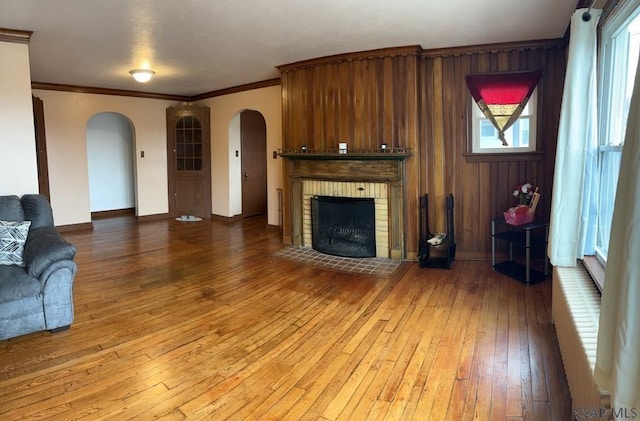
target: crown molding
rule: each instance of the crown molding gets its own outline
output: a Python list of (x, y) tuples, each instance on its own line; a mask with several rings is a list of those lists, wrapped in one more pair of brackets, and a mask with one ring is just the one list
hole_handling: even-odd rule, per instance
[(0, 28), (0, 41), (16, 43), (29, 44), (33, 31), (16, 30), (12, 29), (4, 28)]
[(468, 46), (423, 50), (421, 56), (427, 58), (432, 58), (464, 55), (481, 54), (505, 52), (530, 50), (537, 49), (542, 49), (565, 48), (568, 41), (562, 38), (557, 39), (552, 39), (525, 41), (508, 42), (504, 43), (487, 44)]
[(564, 48), (567, 44), (567, 40), (561, 38), (557, 39), (550, 39), (512, 42), (433, 49), (423, 49), (418, 45), (373, 50), (329, 56), (302, 61), (283, 65), (275, 67), (282, 73), (328, 64), (333, 64), (348, 61), (401, 56), (418, 56), (428, 58), (491, 53), (516, 51), (520, 51), (534, 49), (541, 49)]
[(94, 94), (120, 96), (136, 97), (141, 98), (167, 100), (189, 102), (191, 97), (187, 96), (142, 92), (138, 91), (115, 89), (92, 87), (73, 85), (38, 82), (32, 82), (31, 87), (34, 89), (58, 91), (70, 92), (88, 94)]
[(250, 83), (228, 88), (212, 91), (196, 95), (190, 97), (189, 101), (197, 101), (209, 98), (235, 93), (258, 89), (267, 87), (276, 86), (281, 84), (281, 80), (278, 76), (278, 78), (271, 79)]
[(329, 64), (335, 64), (343, 62), (361, 60), (366, 60), (380, 58), (403, 56), (418, 56), (422, 50), (419, 45), (413, 45), (409, 46), (405, 46), (379, 49), (334, 55), (307, 60), (281, 65), (276, 67), (281, 73)]
[(154, 99), (188, 102), (193, 102), (213, 97), (268, 87), (280, 85), (281, 81), (280, 78), (266, 80), (237, 86), (209, 92), (191, 96), (142, 92), (138, 91), (114, 89), (74, 85), (39, 82), (31, 82), (32, 89), (59, 91), (89, 94), (93, 94), (110, 95)]

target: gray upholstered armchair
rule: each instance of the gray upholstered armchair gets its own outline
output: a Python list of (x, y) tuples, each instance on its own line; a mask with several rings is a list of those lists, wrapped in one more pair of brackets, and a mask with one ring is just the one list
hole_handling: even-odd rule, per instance
[(46, 330), (56, 331), (68, 328), (73, 320), (73, 283), (77, 268), (74, 260), (76, 248), (64, 240), (54, 227), (52, 211), (49, 203), (44, 196), (35, 194), (21, 196), (0, 196), (0, 339), (5, 339), (37, 331)]

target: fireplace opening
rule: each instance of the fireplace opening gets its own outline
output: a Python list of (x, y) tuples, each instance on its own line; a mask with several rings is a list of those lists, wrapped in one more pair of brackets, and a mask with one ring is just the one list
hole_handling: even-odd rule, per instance
[(315, 250), (328, 254), (347, 257), (376, 257), (375, 227), (375, 206), (373, 198), (358, 198), (323, 196), (313, 196), (311, 200), (312, 234), (312, 246)]

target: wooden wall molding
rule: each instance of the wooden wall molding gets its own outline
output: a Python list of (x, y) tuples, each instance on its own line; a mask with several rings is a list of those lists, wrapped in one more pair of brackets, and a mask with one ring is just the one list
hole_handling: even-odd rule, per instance
[(84, 230), (93, 230), (93, 223), (91, 222), (86, 222), (84, 223), (72, 224), (55, 226), (56, 230), (61, 233), (68, 232)]
[(446, 57), (453, 56), (494, 53), (543, 49), (565, 48), (568, 44), (568, 40), (562, 38), (554, 39), (523, 41), (480, 45), (434, 49), (422, 50), (421, 56), (427, 58)]
[(331, 64), (336, 64), (344, 62), (363, 60), (381, 59), (388, 57), (397, 57), (418, 56), (422, 48), (418, 45), (407, 46), (388, 48), (370, 50), (350, 53), (334, 55), (306, 60), (278, 66), (275, 67), (282, 73), (286, 73), (291, 71), (304, 69)]
[(232, 87), (191, 96), (144, 92), (138, 91), (105, 88), (82, 86), (78, 85), (60, 84), (41, 82), (32, 82), (32, 89), (59, 91), (92, 94), (122, 96), (142, 98), (188, 102), (192, 102), (214, 97), (235, 93), (253, 90), (267, 87), (280, 85), (280, 78), (266, 80)]
[(187, 102), (191, 99), (187, 96), (153, 93), (116, 89), (102, 88), (81, 86), (77, 85), (59, 84), (40, 82), (32, 82), (31, 87), (35, 89), (55, 91), (73, 92), (77, 93), (107, 95), (134, 97), (152, 99), (167, 100)]
[(17, 43), (28, 44), (30, 41), (33, 31), (16, 30), (12, 29), (4, 28), (0, 28), (0, 41), (7, 42)]
[(191, 101), (197, 101), (210, 98), (241, 92), (264, 88), (266, 87), (277, 86), (281, 84), (281, 80), (280, 77), (275, 78), (237, 86), (213, 91), (208, 92), (192, 96), (188, 99)]
[(424, 49), (418, 45), (405, 46), (370, 50), (322, 57), (276, 66), (281, 73), (286, 73), (291, 71), (357, 60), (362, 60), (379, 59), (387, 57), (410, 56), (414, 55), (428, 58), (504, 52), (538, 49), (567, 48), (568, 40), (563, 38), (549, 39), (511, 42), (454, 47), (431, 49)]
[(141, 222), (151, 221), (167, 219), (171, 216), (167, 213), (160, 213), (158, 214), (153, 214), (147, 215), (137, 216), (137, 220)]
[(324, 180), (354, 182), (379, 182), (402, 181), (404, 177), (404, 163), (400, 160), (358, 160), (356, 159), (347, 161), (339, 160), (297, 160), (288, 158), (292, 163), (290, 177), (313, 178), (319, 178)]
[(242, 220), (243, 216), (240, 214), (229, 217), (220, 215), (212, 214), (211, 216), (211, 220), (219, 221), (225, 223), (234, 223)]
[(100, 211), (91, 212), (91, 216), (92, 220), (97, 219), (103, 219), (110, 218), (127, 216), (131, 217), (135, 216), (136, 208), (125, 208), (121, 209), (116, 209), (112, 210)]

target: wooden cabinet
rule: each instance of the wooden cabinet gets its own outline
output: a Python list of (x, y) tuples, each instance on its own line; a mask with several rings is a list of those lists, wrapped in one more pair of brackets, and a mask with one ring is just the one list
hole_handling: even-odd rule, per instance
[(167, 109), (167, 147), (169, 212), (170, 216), (190, 215), (205, 218), (211, 218), (211, 179), (210, 162), (211, 156), (209, 126), (210, 111), (208, 107), (201, 107), (190, 105), (181, 105)]

